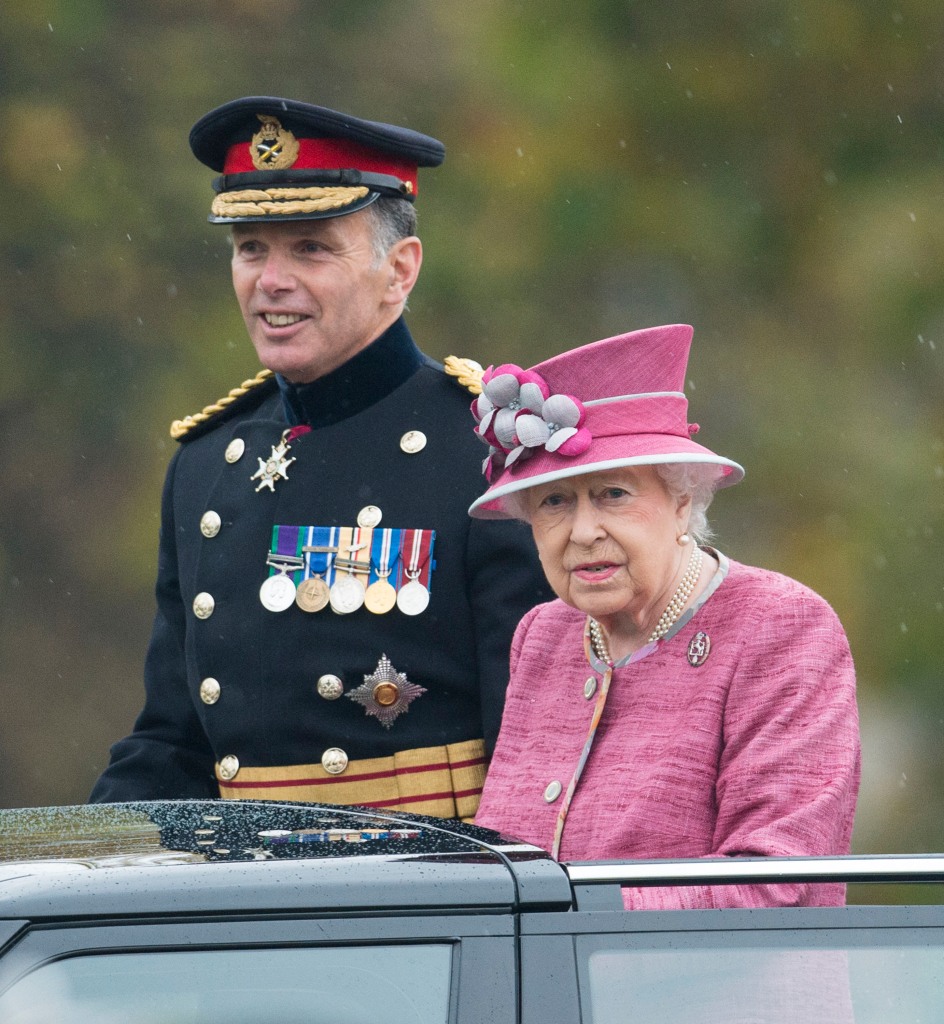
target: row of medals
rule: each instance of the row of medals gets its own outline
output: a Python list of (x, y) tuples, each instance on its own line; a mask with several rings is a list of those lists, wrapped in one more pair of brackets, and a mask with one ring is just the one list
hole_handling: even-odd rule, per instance
[(398, 590), (383, 577), (366, 586), (354, 573), (369, 574), (370, 563), (336, 560), (336, 567), (349, 570), (344, 574), (339, 574), (330, 585), (320, 576), (311, 576), (296, 585), (290, 573), (304, 567), (304, 558), (285, 555), (267, 557), (267, 564), (280, 570), (277, 574), (269, 576), (260, 587), (260, 601), (268, 611), (283, 612), (294, 604), (304, 611), (311, 613), (320, 611), (328, 606), (337, 614), (350, 614), (363, 607), (375, 614), (384, 614), (396, 607), (404, 614), (414, 616), (426, 611), (430, 598), (429, 590), (418, 579), (420, 573), (407, 570), (408, 582)]

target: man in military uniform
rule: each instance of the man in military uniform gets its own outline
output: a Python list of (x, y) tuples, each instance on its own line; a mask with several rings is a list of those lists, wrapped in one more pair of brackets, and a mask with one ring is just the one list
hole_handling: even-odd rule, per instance
[(548, 597), (527, 530), (515, 523), (479, 525), (465, 511), (481, 490), (483, 449), (472, 436), (468, 406), (476, 386), (474, 363), (449, 358), (444, 369), (417, 349), (401, 315), (423, 260), (413, 207), (418, 167), (442, 163), (444, 146), (428, 136), (290, 100), (251, 96), (214, 109), (195, 124), (189, 140), (196, 157), (218, 173), (210, 222), (232, 225), (234, 289), (263, 370), (215, 404), (171, 427), (181, 445), (170, 464), (163, 495), (155, 625), (145, 666), (146, 702), (130, 736), (113, 745), (110, 764), (95, 786), (92, 801), (211, 797), (284, 799), (393, 808), (448, 817), (475, 814), (490, 746), (500, 725), (511, 633), (525, 610)]

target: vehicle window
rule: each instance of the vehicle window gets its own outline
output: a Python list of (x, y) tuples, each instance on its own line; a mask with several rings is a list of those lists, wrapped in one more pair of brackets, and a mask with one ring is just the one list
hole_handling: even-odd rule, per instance
[(381, 945), (322, 948), (272, 948), (89, 955), (52, 962), (28, 974), (0, 996), (0, 1021), (10, 1024), (191, 1024), (224, 1021), (228, 1024), (283, 1024), (287, 1021), (316, 1024), (445, 1024), (448, 1020), (453, 946), (444, 943), (419, 945)]
[[(874, 945), (831, 943), (801, 939), (794, 948), (771, 948), (770, 939), (727, 944), (721, 948), (606, 949), (617, 937), (580, 943), (584, 945), (582, 999), (593, 1024), (624, 1024), (628, 1019), (673, 1024), (876, 1024), (941, 1020), (941, 993), (944, 989), (944, 943), (935, 931), (935, 941), (908, 941)], [(709, 939), (714, 946), (719, 936)]]

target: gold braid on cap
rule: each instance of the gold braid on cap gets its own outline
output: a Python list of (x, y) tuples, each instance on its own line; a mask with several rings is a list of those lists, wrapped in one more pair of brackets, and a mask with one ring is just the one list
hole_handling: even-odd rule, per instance
[(230, 390), (227, 395), (221, 398), (216, 402), (203, 408), (200, 412), (187, 416), (180, 420), (173, 421), (170, 428), (170, 436), (176, 440), (182, 437), (192, 429), (224, 410), (235, 401), (273, 376), (272, 371), (268, 369), (263, 369), (253, 378), (246, 380), (240, 385)]
[(444, 363), (445, 372), (449, 375), (457, 378), (458, 383), (464, 387), (471, 393), (475, 395), (481, 394), (482, 389), (481, 381), (484, 371), (482, 366), (472, 359), (450, 355), (445, 358)]
[(344, 207), (369, 194), (369, 189), (363, 186), (351, 187), (325, 187), (253, 189), (236, 190), (218, 194), (213, 200), (211, 211), (214, 216), (235, 218), (248, 216), (293, 215), (316, 213)]

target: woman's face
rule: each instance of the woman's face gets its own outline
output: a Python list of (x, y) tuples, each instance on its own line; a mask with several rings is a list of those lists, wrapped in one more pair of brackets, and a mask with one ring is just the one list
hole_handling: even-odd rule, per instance
[(678, 545), (678, 538), (687, 528), (691, 499), (671, 497), (654, 467), (644, 466), (601, 471), (534, 487), (527, 492), (527, 510), (545, 575), (557, 595), (565, 602), (599, 621), (611, 632), (620, 626), (644, 630), (653, 614), (657, 619), (672, 595), (691, 549)]

